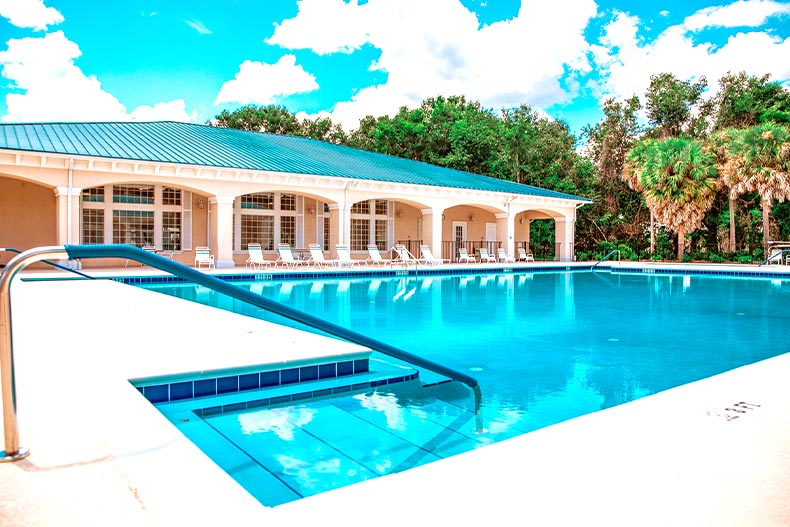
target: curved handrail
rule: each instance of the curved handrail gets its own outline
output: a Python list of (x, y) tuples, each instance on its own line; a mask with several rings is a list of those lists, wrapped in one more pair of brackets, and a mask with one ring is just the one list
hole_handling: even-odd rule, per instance
[(619, 254), (618, 255), (618, 264), (620, 261), (620, 251), (619, 249), (615, 249), (611, 251), (605, 256), (599, 260), (591, 267), (591, 271), (602, 262), (609, 258), (609, 257), (615, 253)]
[[(52, 262), (48, 260), (41, 260), (41, 262), (62, 270), (68, 271), (88, 279), (95, 279), (95, 277), (90, 276), (80, 272), (74, 269)], [(8, 247), (3, 247), (5, 248), (0, 248), (0, 252), (6, 251), (15, 253), (16, 254), (21, 254), (22, 251), (17, 249)]]
[(70, 259), (113, 258), (135, 260), (255, 306), (357, 344), (435, 372), (467, 385), (474, 393), (477, 432), (485, 431), (480, 411), (482, 404), (482, 394), (477, 380), (466, 374), (400, 349), (287, 306), (163, 257), (130, 245), (115, 244), (103, 245), (70, 245), (32, 249), (24, 252), (14, 258), (0, 275), (0, 337), (0, 363), (2, 371), (4, 427), (6, 439), (6, 450), (0, 461), (15, 461), (28, 455), (30, 450), (19, 448), (13, 366), (13, 346), (11, 338), (10, 297), (10, 284), (14, 276), (27, 264), (50, 257), (61, 257), (65, 255)]

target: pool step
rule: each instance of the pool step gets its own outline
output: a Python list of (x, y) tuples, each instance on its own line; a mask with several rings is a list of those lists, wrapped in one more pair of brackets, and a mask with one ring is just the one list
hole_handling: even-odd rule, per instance
[[(367, 361), (364, 370), (348, 375), (311, 380), (293, 383), (264, 386), (254, 389), (229, 391), (222, 393), (209, 394), (205, 397), (183, 397), (167, 400), (151, 401), (158, 405), (174, 405), (183, 403), (199, 416), (205, 416), (254, 408), (291, 404), (305, 400), (342, 394), (346, 395), (350, 392), (368, 390), (376, 387), (405, 382), (418, 379), (419, 375), (416, 369), (374, 358)], [(151, 393), (148, 385), (136, 386), (146, 397)], [(209, 406), (201, 406), (201, 400), (209, 400), (213, 403)], [(195, 379), (191, 381), (196, 384), (207, 379)], [(191, 382), (182, 380), (178, 382)]]

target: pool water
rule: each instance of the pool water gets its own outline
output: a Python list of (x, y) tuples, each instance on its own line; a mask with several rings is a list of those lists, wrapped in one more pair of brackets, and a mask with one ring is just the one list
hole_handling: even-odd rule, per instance
[[(164, 404), (162, 411), (264, 504), (273, 505), (412, 467), (619, 404), (790, 351), (782, 336), (790, 320), (790, 280), (690, 275), (635, 274), (579, 271), (525, 274), (519, 273), (288, 282), (262, 282), (242, 284), (258, 293), (474, 376), (482, 389), (481, 421), (475, 418), (471, 392), (454, 382), (423, 388), (417, 380), (284, 407), (247, 410), (203, 418), (184, 418), (197, 401)], [(283, 320), (224, 296), (190, 285), (155, 285), (147, 288), (277, 322)], [(431, 379), (430, 373), (420, 372), (424, 382)]]

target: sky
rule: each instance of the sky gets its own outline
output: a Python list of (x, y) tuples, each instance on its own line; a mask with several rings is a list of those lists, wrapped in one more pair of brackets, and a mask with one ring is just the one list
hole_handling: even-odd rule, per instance
[(280, 105), (301, 118), (329, 117), (350, 132), (365, 115), (393, 115), (402, 107), (416, 108), (426, 97), (461, 95), (495, 111), (524, 104), (552, 118), (566, 121), (574, 133), (600, 120), (602, 100), (643, 95), (653, 75), (667, 71), (686, 81), (707, 77), (711, 97), (718, 87), (718, 79), (729, 71), (770, 76), (790, 89), (790, 0), (260, 0), (0, 0), (0, 121), (6, 123), (84, 121), (172, 120), (204, 124), (224, 110), (232, 111), (244, 105)]

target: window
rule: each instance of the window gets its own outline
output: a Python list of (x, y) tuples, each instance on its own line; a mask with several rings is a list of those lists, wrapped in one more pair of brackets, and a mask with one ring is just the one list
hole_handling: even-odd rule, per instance
[[(191, 194), (174, 187), (155, 185), (107, 185), (82, 190), (81, 218), (82, 224), (82, 244), (101, 243), (122, 243), (135, 245), (139, 247), (150, 245), (160, 249), (174, 251), (183, 249), (184, 240), (182, 239), (185, 229), (191, 229), (191, 218), (190, 211), (181, 205), (191, 202)], [(105, 200), (105, 196), (112, 196), (111, 201)]]
[(241, 217), (241, 250), (247, 250), (249, 243), (260, 243), (263, 250), (274, 250), (274, 216), (268, 215), (257, 215), (243, 214)]
[(274, 210), (274, 193), (256, 193), (252, 194), (242, 195), (240, 200), (242, 209)]
[(113, 203), (144, 204), (154, 204), (154, 185), (113, 185)]
[(162, 211), (162, 249), (170, 251), (181, 250), (181, 227), (182, 223), (181, 218), (181, 212), (171, 211)]
[(100, 209), (89, 209), (84, 211), (82, 223), (82, 235), (83, 239), (82, 243), (87, 244), (100, 244), (104, 243), (104, 210)]
[(124, 210), (113, 210), (113, 238), (112, 243), (118, 243), (135, 245), (139, 247), (154, 244), (154, 211)]
[(104, 202), (104, 187), (96, 187), (94, 188), (84, 189), (82, 194), (82, 198), (83, 202)]
[(387, 220), (375, 219), (375, 243), (380, 250), (386, 250), (388, 247), (388, 224)]
[(163, 195), (162, 200), (162, 205), (181, 205), (181, 190), (176, 188), (168, 187), (163, 187), (162, 192)]
[(385, 200), (368, 200), (353, 204), (351, 208), (350, 232), (350, 249), (356, 251), (364, 251), (369, 244), (376, 244), (380, 250), (385, 250), (391, 245), (390, 234), (390, 224), (391, 220), (388, 216), (389, 202)]
[(296, 220), (295, 216), (282, 216), (280, 219), (280, 243), (287, 243), (293, 248), (296, 244)]
[(329, 251), (330, 249), (331, 224), (329, 214), (327, 213), (323, 219), (323, 251)]
[(370, 234), (370, 221), (366, 219), (358, 219), (352, 218), (350, 226), (351, 230), (350, 237), (351, 237), (350, 244), (350, 250), (365, 250), (369, 242)]
[(351, 212), (353, 214), (370, 214), (370, 205), (369, 201), (362, 201), (356, 203), (352, 205)]
[(234, 219), (233, 246), (236, 251), (246, 251), (249, 243), (260, 243), (263, 250), (274, 251), (276, 243), (287, 243), (293, 247), (299, 243), (297, 229), (297, 212), (301, 204), (301, 198), (291, 193), (266, 192), (243, 195), (236, 199), (234, 205)]

